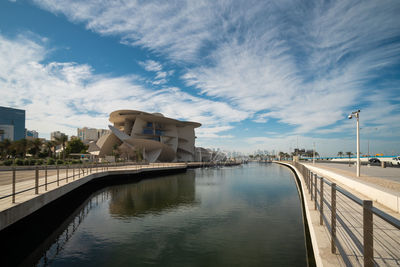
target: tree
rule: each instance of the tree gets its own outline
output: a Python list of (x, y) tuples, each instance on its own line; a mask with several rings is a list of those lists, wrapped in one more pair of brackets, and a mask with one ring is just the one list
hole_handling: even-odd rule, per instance
[(26, 152), (28, 147), (28, 143), (26, 139), (19, 139), (21, 140), (14, 141), (11, 145), (11, 149), (15, 150), (13, 152), (13, 153), (21, 157), (25, 157), (26, 156)]
[(51, 157), (53, 156), (53, 147), (55, 152), (55, 148), (57, 144), (57, 143), (53, 141), (47, 141), (45, 144), (48, 151), (48, 156)]
[(347, 152), (345, 153), (349, 158), (354, 154), (352, 152)]
[(344, 154), (342, 151), (339, 151), (337, 154), (338, 156), (342, 158)]
[(68, 139), (67, 135), (63, 134), (62, 133), (60, 137), (55, 137), (56, 141), (57, 143), (58, 141), (58, 144), (62, 145), (63, 160), (64, 158), (65, 160), (65, 153), (66, 143), (68, 140)]
[(82, 139), (76, 138), (72, 138), (68, 143), (66, 147), (66, 151), (68, 154), (71, 153), (87, 153), (88, 146), (85, 145), (81, 140)]
[(4, 158), (4, 159), (8, 157), (11, 153), (10, 153), (12, 142), (8, 139), (4, 139), (4, 140), (0, 142), (0, 158)]
[(41, 150), (43, 143), (42, 139), (36, 138), (32, 140), (29, 140), (27, 146), (28, 144), (29, 152), (32, 154), (36, 157), (38, 157), (39, 153)]

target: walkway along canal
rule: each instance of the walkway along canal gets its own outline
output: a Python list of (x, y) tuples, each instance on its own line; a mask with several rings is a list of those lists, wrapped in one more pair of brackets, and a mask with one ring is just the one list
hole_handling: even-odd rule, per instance
[(371, 200), (362, 200), (329, 180), (314, 173), (301, 163), (295, 162), (280, 163), (291, 168), (296, 174), (299, 179), (306, 209), (306, 214), (317, 265), (330, 266), (400, 266), (400, 221), (379, 209), (375, 208)]
[(307, 266), (305, 238), (301, 205), (294, 177), (291, 171), (285, 167), (274, 164), (260, 164), (256, 163), (234, 167), (190, 169), (183, 173), (179, 173), (137, 181), (120, 181), (115, 184), (94, 184), (90, 187), (83, 187), (46, 206), (14, 226), (7, 228), (9, 236), (5, 239), (2, 231), (1, 240), (8, 240), (1, 247), (9, 264), (37, 264), (41, 266), (91, 266), (95, 265), (110, 266), (154, 265), (173, 266)]

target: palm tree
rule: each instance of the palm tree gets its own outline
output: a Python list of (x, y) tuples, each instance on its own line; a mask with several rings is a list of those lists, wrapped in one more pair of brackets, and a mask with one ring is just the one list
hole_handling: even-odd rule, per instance
[(4, 140), (0, 142), (0, 158), (4, 158), (4, 159), (11, 154), (10, 151), (11, 146), (12, 144), (10, 140), (8, 139), (4, 139)]
[(63, 156), (64, 161), (65, 159), (65, 151), (66, 143), (68, 140), (68, 139), (67, 135), (63, 134), (59, 137), (55, 137), (57, 143), (62, 145), (63, 151), (62, 149)]
[(43, 143), (42, 139), (36, 138), (32, 140), (31, 139), (28, 143), (28, 146), (34, 154), (35, 157), (38, 157), (38, 155), (41, 150)]
[(352, 152), (347, 152), (345, 153), (349, 158), (354, 154)]
[(344, 152), (340, 151), (337, 153), (338, 156), (342, 158), (344, 154), (342, 153)]
[(48, 156), (51, 157), (52, 157), (53, 152), (52, 150), (54, 146), (55, 148), (56, 144), (54, 141), (47, 141), (45, 144), (48, 151)]
[(26, 139), (19, 139), (21, 140), (14, 141), (11, 146), (12, 149), (15, 150), (15, 154), (20, 156), (24, 158), (25, 158), (28, 146), (28, 143)]

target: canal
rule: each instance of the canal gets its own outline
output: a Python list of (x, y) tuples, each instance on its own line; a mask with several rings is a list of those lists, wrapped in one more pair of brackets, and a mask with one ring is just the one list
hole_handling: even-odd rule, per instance
[(305, 238), (301, 204), (293, 174), (288, 168), (275, 164), (266, 164), (253, 163), (236, 167), (198, 169), (190, 170), (184, 173), (143, 180), (139, 182), (106, 187), (91, 195), (73, 212), (60, 225), (36, 250), (33, 257), (39, 266), (141, 266), (146, 265), (169, 266), (307, 266)]

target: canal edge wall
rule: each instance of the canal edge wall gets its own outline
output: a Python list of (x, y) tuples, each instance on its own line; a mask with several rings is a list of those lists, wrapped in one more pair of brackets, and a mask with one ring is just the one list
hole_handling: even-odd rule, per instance
[(316, 167), (309, 164), (304, 165), (313, 172), (318, 174), (321, 176), (331, 178), (351, 189), (363, 195), (393, 211), (400, 214), (400, 195), (395, 192), (385, 188), (382, 188), (378, 185), (371, 186), (369, 184), (354, 180), (328, 170)]
[(305, 209), (305, 213), (309, 232), (315, 259), (316, 266), (342, 266), (343, 262), (339, 256), (331, 253), (331, 243), (329, 237), (329, 233), (326, 232), (326, 228), (319, 225), (319, 213), (311, 208), (313, 203), (308, 197), (307, 199), (306, 188), (304, 182), (304, 178), (300, 172), (293, 166), (289, 164), (281, 162), (274, 162), (280, 164), (289, 168), (293, 172), (300, 184), (300, 189), (303, 197), (301, 198), (303, 202)]
[[(32, 214), (49, 204), (74, 191), (79, 188), (92, 182), (101, 182), (102, 179), (118, 176), (136, 176), (139, 174), (143, 174), (145, 176), (152, 176), (163, 173), (164, 174), (170, 174), (187, 170), (187, 166), (181, 167), (172, 166), (174, 167), (153, 168), (149, 168), (137, 170), (111, 170), (98, 173), (89, 174), (89, 175), (49, 191), (42, 193), (35, 197), (13, 206), (0, 212), (0, 232)], [(129, 179), (123, 179), (127, 181)]]

